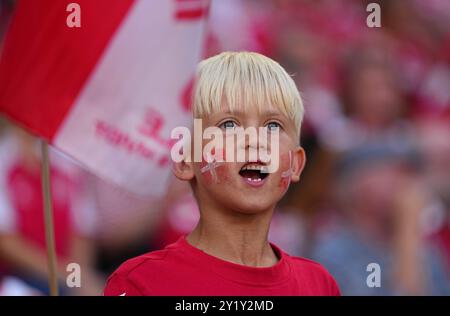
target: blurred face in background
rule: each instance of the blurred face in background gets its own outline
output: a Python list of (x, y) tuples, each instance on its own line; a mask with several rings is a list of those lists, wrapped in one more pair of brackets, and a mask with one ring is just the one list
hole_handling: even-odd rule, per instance
[(351, 223), (361, 230), (368, 232), (372, 231), (376, 234), (381, 234), (385, 237), (390, 237), (394, 229), (393, 225), (396, 218), (397, 204), (397, 197), (400, 195), (403, 185), (411, 175), (402, 163), (397, 161), (385, 161), (381, 160), (366, 163), (358, 167), (349, 174), (345, 176), (345, 180), (340, 182), (340, 203), (342, 211), (347, 216)]
[(388, 125), (399, 117), (402, 111), (402, 104), (401, 95), (396, 85), (392, 73), (385, 67), (380, 67), (377, 65), (365, 65), (356, 69), (351, 78), (349, 90), (349, 112), (351, 117), (363, 124), (373, 128), (381, 128)]

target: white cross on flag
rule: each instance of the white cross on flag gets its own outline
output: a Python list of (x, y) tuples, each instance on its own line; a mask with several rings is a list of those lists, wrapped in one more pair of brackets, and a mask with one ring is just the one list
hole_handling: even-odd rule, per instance
[[(138, 194), (157, 197), (164, 193), (170, 169), (170, 132), (176, 126), (188, 124), (191, 116), (189, 99), (195, 68), (202, 55), (204, 29), (210, 1), (197, 0), (20, 0), (18, 4), (5, 40), (0, 65), (0, 111), (21, 125), (42, 137), (99, 176)], [(71, 3), (79, 4), (79, 27), (69, 27), (68, 21), (71, 13), (67, 6)]]

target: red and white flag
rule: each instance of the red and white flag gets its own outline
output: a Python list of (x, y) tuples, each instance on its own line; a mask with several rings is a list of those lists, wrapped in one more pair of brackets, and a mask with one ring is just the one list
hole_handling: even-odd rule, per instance
[[(189, 98), (195, 67), (201, 57), (206, 16), (210, 2), (202, 0), (20, 0), (5, 40), (0, 66), (0, 111), (80, 162), (88, 169), (99, 176), (138, 194), (157, 197), (164, 193), (170, 169), (170, 132), (176, 126), (188, 124), (190, 117)], [(78, 5), (80, 27), (68, 27), (68, 21), (72, 12), (70, 3)]]

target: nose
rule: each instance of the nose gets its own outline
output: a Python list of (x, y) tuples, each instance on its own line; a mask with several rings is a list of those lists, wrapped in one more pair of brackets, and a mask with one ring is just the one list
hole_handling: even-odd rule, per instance
[(245, 152), (246, 161), (256, 161), (260, 159), (266, 160), (262, 157), (268, 150), (268, 138), (267, 131), (263, 128), (255, 127), (251, 126), (241, 130), (236, 132), (236, 138), (237, 145), (236, 147), (238, 151)]

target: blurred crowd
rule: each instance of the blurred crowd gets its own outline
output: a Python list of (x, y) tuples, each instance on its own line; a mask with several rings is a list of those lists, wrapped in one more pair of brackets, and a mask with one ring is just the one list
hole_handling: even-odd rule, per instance
[[(301, 136), (301, 144), (306, 149), (308, 161), (300, 183), (293, 185), (274, 216), (269, 239), (291, 254), (310, 258), (323, 264), (336, 279), (344, 295), (450, 295), (450, 2), (445, 0), (377, 1), (349, 0), (212, 0), (205, 46), (205, 57), (227, 50), (247, 50), (260, 52), (277, 60), (292, 74), (302, 94), (306, 115)], [(188, 186), (174, 179), (166, 196), (158, 200), (136, 197), (85, 172), (61, 154), (52, 151), (52, 173), (56, 234), (61, 290), (66, 295), (100, 295), (106, 277), (126, 259), (161, 247), (193, 229), (199, 217), (197, 206)], [(45, 246), (39, 164), (40, 159), (38, 141), (32, 136), (3, 119), (0, 126), (0, 294), (48, 294)], [(81, 289), (68, 289), (65, 284), (67, 262), (79, 262), (83, 276)], [(13, 0), (0, 0), (0, 44), (14, 5)], [(367, 4), (377, 2), (381, 8), (381, 28), (367, 27)], [(368, 266), (374, 262), (380, 267), (380, 286), (370, 287)]]

